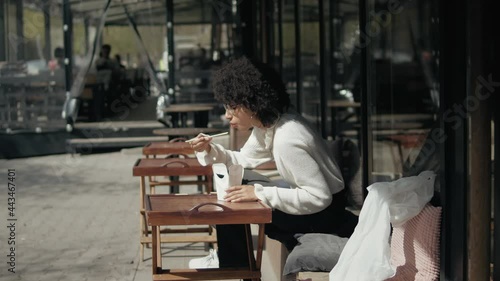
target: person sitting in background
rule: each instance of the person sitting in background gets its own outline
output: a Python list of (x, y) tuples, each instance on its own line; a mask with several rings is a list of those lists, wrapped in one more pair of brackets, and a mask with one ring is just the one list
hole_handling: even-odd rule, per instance
[[(108, 43), (102, 46), (99, 59), (96, 62), (96, 67), (97, 71), (110, 71), (109, 82), (108, 87), (105, 98), (105, 102), (108, 106), (108, 113), (113, 114), (117, 113), (116, 106), (123, 100), (127, 98), (130, 94), (131, 90), (130, 91), (131, 84), (126, 78), (126, 74), (125, 70), (121, 68), (118, 62), (116, 56), (113, 60), (110, 56), (111, 52), (111, 47)], [(100, 75), (104, 74), (97, 74)]]
[(110, 70), (115, 71), (118, 67), (116, 61), (111, 59), (110, 56), (111, 50), (111, 46), (108, 44), (104, 44), (101, 49), (100, 56), (97, 60), (96, 63), (96, 68), (98, 71), (101, 70)]
[(48, 62), (48, 66), (51, 71), (65, 67), (64, 66), (64, 49), (60, 47), (56, 47), (54, 50), (54, 58), (52, 59)]
[[(344, 237), (350, 237), (357, 223), (357, 217), (346, 210), (347, 198), (341, 173), (338, 166), (329, 153), (325, 142), (300, 114), (290, 109), (290, 99), (280, 76), (269, 66), (243, 58), (230, 61), (215, 72), (212, 80), (215, 98), (223, 104), (226, 110), (225, 117), (233, 128), (240, 130), (252, 130), (251, 135), (240, 151), (227, 150), (220, 145), (212, 143), (212, 138), (201, 133), (191, 144), (201, 165), (224, 163), (228, 166), (239, 164), (246, 168), (252, 169), (261, 164), (274, 160), (279, 174), (286, 184), (261, 181), (263, 176), (245, 170), (244, 184), (227, 189), (226, 201), (235, 203), (260, 200), (272, 208), (272, 223), (265, 226), (265, 232), (270, 238), (280, 241), (291, 251), (298, 243), (294, 235), (298, 233), (329, 233)], [(239, 267), (249, 266), (244, 225), (217, 225), (218, 252), (212, 251), (208, 257), (190, 260), (190, 268)], [(260, 179), (258, 184), (254, 179)]]

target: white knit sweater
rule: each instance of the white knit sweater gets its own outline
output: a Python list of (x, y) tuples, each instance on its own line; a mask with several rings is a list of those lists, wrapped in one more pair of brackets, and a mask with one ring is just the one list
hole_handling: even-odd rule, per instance
[(228, 167), (234, 164), (239, 164), (246, 168), (252, 168), (271, 160), (275, 160), (279, 174), (292, 188), (281, 188), (274, 186), (263, 186), (255, 183), (255, 193), (258, 198), (271, 207), (289, 214), (300, 215), (316, 213), (328, 207), (332, 199), (332, 195), (342, 190), (344, 186), (340, 170), (332, 158), (332, 152), (327, 150), (324, 140), (314, 132), (303, 117), (294, 113), (288, 113), (281, 116), (276, 125), (266, 129), (254, 128), (248, 140), (239, 152), (224, 149), (221, 145), (212, 143), (210, 153), (203, 152), (195, 153), (201, 165), (205, 165), (213, 163), (225, 163)]

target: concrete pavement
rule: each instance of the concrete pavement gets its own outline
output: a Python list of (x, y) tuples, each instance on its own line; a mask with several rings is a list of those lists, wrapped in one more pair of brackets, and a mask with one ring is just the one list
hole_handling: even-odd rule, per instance
[[(61, 280), (98, 281), (142, 281), (151, 280), (151, 249), (146, 247), (145, 254), (146, 262), (139, 262), (139, 198), (138, 193), (139, 179), (132, 176), (132, 167), (137, 158), (141, 158), (141, 148), (136, 148), (109, 153), (71, 156), (67, 154), (9, 160), (0, 160), (0, 220), (0, 280), (53, 281)], [(171, 268), (186, 268), (189, 258), (206, 255), (203, 243), (178, 245), (171, 244), (163, 245), (164, 263), (168, 262)], [(9, 217), (9, 208), (8, 169), (15, 169), (15, 202), (14, 217)], [(13, 236), (15, 243), (15, 250), (11, 251), (8, 238)], [(12, 258), (8, 257), (13, 251), (15, 255), (15, 264), (7, 264)], [(188, 187), (184, 192), (195, 192), (196, 186)], [(16, 224), (13, 232), (8, 227), (10, 222)]]

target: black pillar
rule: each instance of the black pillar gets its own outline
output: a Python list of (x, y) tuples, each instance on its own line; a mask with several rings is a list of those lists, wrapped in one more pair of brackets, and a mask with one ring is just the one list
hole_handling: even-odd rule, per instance
[(168, 66), (168, 89), (167, 91), (169, 95), (171, 95), (173, 103), (175, 103), (175, 64), (174, 41), (174, 20), (173, 15), (174, 17), (173, 6), (173, 0), (166, 0), (166, 34), (167, 38)]
[(254, 58), (256, 54), (257, 46), (257, 39), (256, 20), (255, 18), (257, 13), (256, 8), (256, 1), (240, 1), (238, 12), (239, 10), (241, 21), (241, 38), (242, 54), (248, 57)]
[(261, 52), (262, 61), (270, 65), (274, 65), (274, 36), (273, 32), (274, 28), (273, 23), (274, 25), (273, 18), (273, 2), (275, 2), (271, 0), (261, 1), (260, 10), (261, 39), (262, 53)]
[(277, 18), (278, 26), (278, 35), (277, 33), (278, 38), (278, 42), (279, 56), (276, 58), (277, 60), (278, 69), (283, 78), (283, 54), (284, 56), (283, 49), (283, 4), (282, 0), (277, 0), (277, 4), (278, 20)]
[(15, 0), (16, 10), (16, 24), (17, 44), (16, 49), (17, 55), (17, 60), (21, 61), (25, 59), (24, 53), (24, 27), (23, 6), (23, 0), (17, 0), (16, 2)]
[(50, 5), (48, 1), (49, 0), (43, 0), (43, 6), (42, 4), (44, 16), (44, 26), (45, 44), (44, 55), (46, 60), (48, 61), (50, 60), (52, 56), (51, 35)]
[(357, 48), (353, 51), (361, 53), (360, 80), (361, 82), (361, 142), (362, 166), (362, 184), (365, 198), (367, 194), (366, 188), (371, 184), (371, 175), (373, 168), (372, 130), (370, 119), (371, 114), (370, 109), (370, 105), (372, 100), (370, 95), (375, 93), (372, 89), (373, 82), (369, 74), (373, 74), (375, 70), (372, 66), (371, 61), (368, 55), (369, 45), (361, 40), (370, 40), (360, 35), (366, 34), (368, 19), (368, 0), (359, 0), (359, 15), (360, 37), (360, 46), (366, 46), (364, 47)]
[[(326, 46), (325, 15), (326, 12), (324, 6), (323, 0), (318, 0), (319, 20), (319, 40), (320, 70), (319, 74), (320, 86), (320, 104), (321, 126), (321, 133), (324, 139), (327, 137), (327, 115), (326, 111), (327, 107), (327, 92), (331, 88), (326, 85), (330, 85), (329, 80), (330, 79), (326, 79), (330, 64), (328, 62), (326, 55)], [(331, 121), (334, 122), (334, 120)]]
[(453, 120), (448, 120), (450, 115), (448, 110), (454, 110), (455, 106), (460, 105), (467, 99), (468, 78), (467, 21), (467, 0), (458, 0), (454, 2), (454, 8), (452, 12), (446, 2), (440, 2), (439, 20), (440, 26), (440, 64), (439, 73), (441, 89), (440, 102), (440, 116), (443, 116), (440, 127), (444, 129), (445, 141), (440, 145), (441, 181), (441, 200), (443, 207), (441, 250), (441, 280), (467, 280), (467, 235), (466, 231), (467, 223), (468, 157), (468, 119), (466, 114), (452, 114)]
[(70, 0), (63, 0), (63, 28), (64, 54), (65, 60), (64, 58), (65, 66), (65, 87), (67, 96), (69, 96), (72, 84), (72, 48), (72, 22), (71, 7)]
[[(494, 225), (496, 226), (494, 230), (494, 241), (493, 245), (494, 247), (493, 251), (494, 255), (493, 259), (494, 269), (493, 276), (493, 280), (500, 280), (500, 210), (500, 110), (493, 110), (493, 117), (495, 121), (494, 134), (494, 147), (495, 145), (494, 156), (494, 192), (493, 191), (494, 199)], [(492, 97), (494, 104), (498, 105), (500, 102), (500, 94), (496, 94)], [(500, 73), (498, 70), (495, 72), (493, 72), (494, 81), (500, 80), (498, 77), (500, 77)], [(495, 44), (496, 48), (500, 47), (500, 41), (497, 36)], [(496, 57), (496, 61), (500, 60), (500, 56), (496, 55), (492, 55), (492, 57)]]
[(0, 0), (0, 61), (5, 61), (7, 60), (6, 43), (6, 36), (7, 32), (6, 27), (6, 22), (7, 18), (5, 14), (5, 0)]
[(302, 80), (301, 57), (301, 33), (300, 29), (301, 25), (300, 8), (300, 0), (294, 0), (294, 17), (295, 25), (294, 23), (295, 39), (295, 61), (296, 79), (295, 78), (296, 85), (296, 108), (298, 113), (302, 113)]

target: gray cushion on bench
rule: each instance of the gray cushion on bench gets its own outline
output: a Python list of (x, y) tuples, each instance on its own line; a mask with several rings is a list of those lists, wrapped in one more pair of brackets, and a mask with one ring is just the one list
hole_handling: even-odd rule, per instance
[(327, 272), (331, 271), (338, 261), (341, 253), (349, 238), (342, 238), (331, 234), (309, 233), (307, 234), (297, 234), (296, 237), (299, 243), (288, 256), (284, 268), (283, 275), (293, 274), (302, 271), (323, 271)]

